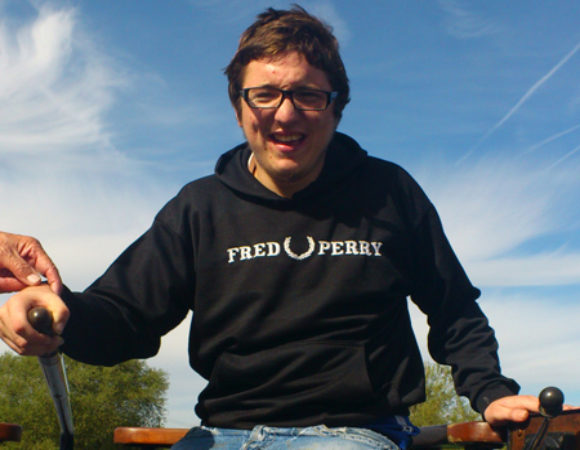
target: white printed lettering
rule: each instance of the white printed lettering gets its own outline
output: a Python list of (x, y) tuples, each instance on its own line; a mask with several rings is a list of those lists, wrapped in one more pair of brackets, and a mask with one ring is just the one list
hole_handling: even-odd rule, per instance
[(381, 242), (371, 242), (371, 244), (375, 252), (375, 256), (382, 256), (382, 254), (380, 252), (380, 248), (381, 248), (383, 243)]
[(266, 244), (268, 248), (268, 252), (267, 255), (268, 257), (275, 256), (279, 255), (280, 253), (281, 248), (279, 243), (275, 242), (267, 242)]
[(254, 248), (254, 258), (266, 256), (265, 250), (266, 246), (266, 244), (262, 243), (258, 243), (253, 246)]
[(241, 246), (240, 249), (240, 260), (245, 260), (252, 259), (252, 252), (251, 254), (252, 247), (246, 246)]
[(239, 248), (235, 247), (233, 248), (231, 248), (227, 249), (228, 257), (228, 263), (232, 263), (235, 262), (235, 256), (238, 251), (239, 253)]
[[(311, 257), (314, 253), (316, 245), (318, 245), (318, 250), (317, 255), (341, 256), (346, 255), (383, 256), (381, 250), (384, 242), (362, 240), (328, 241), (322, 240), (316, 241), (310, 236), (306, 236), (306, 240), (308, 244), (308, 249), (300, 254), (296, 254), (291, 247), (291, 237), (284, 238), (283, 247), (285, 252), (290, 258), (298, 260), (303, 260)], [(227, 255), (227, 259), (229, 264), (239, 261), (246, 261), (261, 257), (275, 257), (281, 254), (282, 247), (281, 243), (273, 241), (256, 243), (252, 245), (233, 247), (226, 249)]]
[(366, 241), (361, 241), (363, 240), (359, 241), (360, 249), (360, 254), (366, 255), (368, 256), (372, 256), (372, 253), (370, 249), (370, 243)]
[(344, 242), (346, 247), (345, 252), (345, 254), (350, 255), (358, 255), (359, 253), (357, 249), (357, 242), (352, 240), (348, 240)]
[(331, 244), (329, 243), (331, 242), (321, 240), (320, 242), (319, 240), (319, 250), (318, 255), (324, 255), (328, 249), (330, 249)]
[(332, 248), (332, 252), (331, 255), (335, 256), (344, 254), (343, 245), (345, 244), (341, 241), (332, 241), (331, 244)]

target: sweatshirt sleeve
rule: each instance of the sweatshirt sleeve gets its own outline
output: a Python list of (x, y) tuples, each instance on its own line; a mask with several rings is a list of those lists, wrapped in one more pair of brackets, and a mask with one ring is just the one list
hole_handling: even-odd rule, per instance
[(428, 317), (429, 330), (428, 347), (431, 355), (438, 363), (451, 365), (457, 394), (468, 397), (474, 409), (482, 414), (491, 401), (505, 396), (517, 394), (519, 387), (515, 381), (502, 375), (497, 351), (498, 345), (493, 331), (476, 301), (481, 293), (469, 281), (445, 235), (436, 210), (417, 186), (420, 201), (424, 206), (420, 218), (413, 226), (413, 286), (412, 299)]
[(122, 253), (103, 275), (82, 293), (74, 293), (65, 288), (62, 297), (70, 310), (71, 315), (63, 334), (64, 341), (63, 351), (74, 359), (91, 364), (112, 365), (129, 359), (151, 357), (158, 352), (161, 337), (180, 323), (186, 315), (193, 301), (194, 283), (193, 255), (191, 239), (185, 239), (187, 226), (184, 215), (175, 210), (175, 206), (170, 203), (158, 216), (150, 229)]

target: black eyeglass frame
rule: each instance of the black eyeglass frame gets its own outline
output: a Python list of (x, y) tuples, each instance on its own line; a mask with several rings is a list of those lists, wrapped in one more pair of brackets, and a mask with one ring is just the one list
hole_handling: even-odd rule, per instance
[[(323, 111), (327, 110), (331, 103), (338, 97), (338, 91), (327, 91), (319, 89), (310, 88), (306, 88), (291, 90), (285, 90), (270, 86), (256, 86), (252, 87), (244, 88), (239, 91), (241, 96), (246, 102), (251, 109), (278, 109), (286, 98), (290, 98), (294, 108), (300, 111)], [(282, 95), (277, 105), (267, 106), (259, 106), (251, 102), (249, 98), (249, 91), (253, 89), (269, 89), (280, 92)], [(296, 104), (294, 100), (294, 94), (297, 92), (314, 92), (326, 94), (326, 105), (322, 108), (305, 108)]]

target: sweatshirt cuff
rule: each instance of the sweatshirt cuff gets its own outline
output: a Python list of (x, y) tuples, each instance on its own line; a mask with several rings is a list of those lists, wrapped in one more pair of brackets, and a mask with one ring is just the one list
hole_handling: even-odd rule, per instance
[(490, 404), (497, 399), (518, 394), (521, 387), (513, 380), (506, 378), (507, 384), (499, 384), (486, 388), (476, 399), (475, 404), (475, 408), (483, 417), (485, 411)]

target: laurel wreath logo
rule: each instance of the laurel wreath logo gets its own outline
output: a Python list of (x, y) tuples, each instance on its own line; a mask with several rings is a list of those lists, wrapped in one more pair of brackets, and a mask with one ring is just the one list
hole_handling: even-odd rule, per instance
[(307, 250), (301, 254), (294, 253), (290, 247), (291, 241), (291, 237), (286, 237), (283, 244), (284, 249), (289, 256), (294, 259), (299, 260), (303, 260), (311, 256), (314, 251), (315, 247), (315, 241), (311, 236), (307, 236), (308, 245), (309, 245)]

